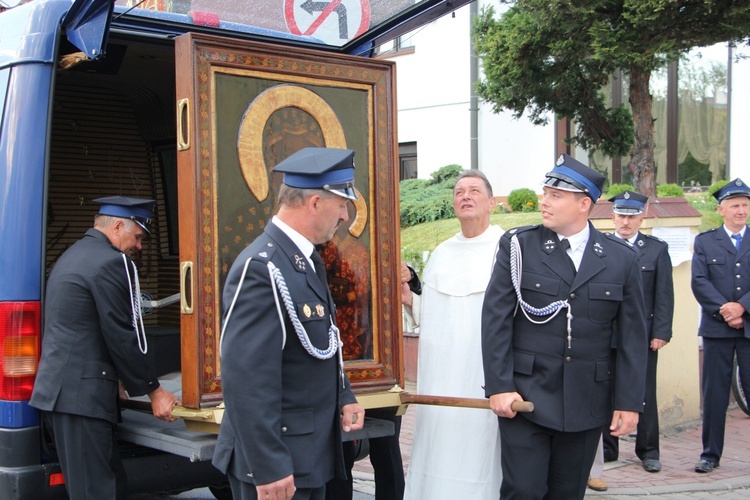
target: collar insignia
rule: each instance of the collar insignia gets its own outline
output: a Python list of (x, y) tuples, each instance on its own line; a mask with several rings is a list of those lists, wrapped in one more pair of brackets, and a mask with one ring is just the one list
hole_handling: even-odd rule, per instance
[(644, 245), (644, 241), (641, 239), (640, 238), (637, 242), (637, 244), (639, 247), (643, 247)]
[(260, 252), (259, 255), (260, 256), (264, 258), (267, 258), (268, 256), (267, 252)]
[(599, 242), (596, 242), (593, 246), (593, 251), (599, 255), (603, 255), (604, 251), (603, 247), (601, 246)]
[(294, 254), (294, 263), (296, 267), (299, 271), (304, 272), (306, 271), (307, 260), (303, 257), (298, 254)]
[(555, 249), (556, 245), (555, 241), (551, 239), (546, 240), (543, 245), (545, 250), (549, 251)]

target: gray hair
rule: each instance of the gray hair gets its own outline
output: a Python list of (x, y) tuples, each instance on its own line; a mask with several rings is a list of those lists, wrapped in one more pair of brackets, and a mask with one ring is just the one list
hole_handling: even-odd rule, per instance
[(291, 208), (295, 208), (303, 204), (307, 198), (313, 195), (317, 195), (323, 198), (332, 198), (338, 196), (323, 189), (309, 189), (292, 187), (286, 184), (281, 184), (278, 194), (278, 205), (285, 205)]
[[(470, 169), (468, 170), (463, 170), (459, 175), (456, 180), (456, 185), (462, 178), (470, 178), (472, 177), (481, 179), (484, 183), (488, 193), (489, 197), (493, 197), (493, 192), (492, 187), (490, 183), (484, 173), (478, 170), (474, 169)], [(454, 195), (455, 193), (455, 185), (454, 187)]]
[(131, 231), (136, 223), (132, 220), (127, 218), (105, 215), (101, 214), (97, 214), (94, 219), (94, 227), (106, 228), (113, 224), (116, 220), (123, 220), (125, 231)]

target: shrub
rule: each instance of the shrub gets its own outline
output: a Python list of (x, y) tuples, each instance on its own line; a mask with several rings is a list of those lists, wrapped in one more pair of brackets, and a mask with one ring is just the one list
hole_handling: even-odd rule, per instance
[(512, 211), (521, 212), (529, 212), (536, 211), (538, 207), (538, 199), (537, 195), (533, 190), (526, 188), (521, 188), (511, 191), (508, 197), (508, 204)]
[(625, 191), (630, 191), (635, 192), (635, 188), (630, 184), (611, 184), (609, 187), (605, 196), (606, 198), (610, 198)]
[(684, 197), (684, 190), (680, 185), (676, 184), (662, 184), (657, 186), (657, 197)]
[(402, 229), (422, 223), (451, 218), (455, 216), (453, 208), (453, 190), (458, 176), (463, 169), (460, 165), (453, 164), (442, 167), (431, 174), (432, 180), (418, 179), (408, 179), (400, 182), (400, 222)]

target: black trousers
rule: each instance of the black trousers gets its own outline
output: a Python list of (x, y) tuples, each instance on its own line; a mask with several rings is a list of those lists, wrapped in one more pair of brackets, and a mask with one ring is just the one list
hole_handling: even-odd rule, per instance
[(702, 431), (703, 451), (700, 458), (714, 462), (719, 462), (723, 452), (726, 417), (732, 378), (733, 359), (736, 354), (739, 367), (742, 374), (741, 381), (745, 394), (750, 394), (750, 339), (744, 338), (711, 338), (703, 337), (702, 395), (703, 399), (703, 422)]
[[(659, 444), (659, 427), (657, 395), (657, 375), (658, 351), (654, 351), (649, 348), (647, 359), (645, 392), (643, 412), (639, 415), (635, 448), (636, 455), (642, 460), (649, 458), (660, 459)], [(606, 461), (613, 461), (618, 459), (619, 453), (619, 438), (610, 435), (609, 424), (605, 424), (602, 431), (604, 456)], [(612, 349), (611, 368), (615, 372), (616, 362), (616, 350)]]
[(501, 460), (503, 475), (500, 497), (504, 500), (539, 500), (543, 499), (558, 500), (583, 499), (601, 432), (599, 427), (579, 432), (566, 432), (556, 431), (533, 423), (520, 415), (510, 419), (499, 417), (499, 425), (502, 447), (502, 456)]
[[(367, 410), (367, 416), (378, 419), (394, 421), (394, 435), (369, 440), (369, 452), (370, 460), (373, 466), (375, 479), (375, 500), (402, 500), (404, 495), (405, 481), (399, 440), (402, 417), (389, 412), (374, 410)], [(351, 500), (353, 496), (353, 484), (351, 470), (354, 464), (356, 456), (356, 448), (352, 442), (344, 442), (344, 456), (348, 474), (348, 480), (333, 479), (327, 483), (326, 500)]]
[(126, 484), (126, 475), (116, 443), (115, 426), (106, 420), (70, 414), (51, 412), (51, 417), (55, 444), (65, 480), (66, 489), (70, 498), (77, 500), (124, 499)]

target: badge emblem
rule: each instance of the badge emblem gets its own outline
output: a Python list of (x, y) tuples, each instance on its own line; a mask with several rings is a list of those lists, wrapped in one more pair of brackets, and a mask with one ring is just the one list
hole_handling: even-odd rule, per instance
[(307, 260), (303, 257), (297, 254), (295, 254), (294, 259), (296, 268), (301, 271), (305, 273), (306, 269)]
[(742, 182), (740, 179), (737, 179), (735, 183), (737, 187), (742, 186), (743, 183)]
[(267, 258), (268, 256), (267, 252), (260, 252), (259, 255), (260, 256), (264, 258)]
[(643, 247), (644, 245), (644, 241), (642, 240), (638, 240), (637, 244), (639, 247)]
[(320, 318), (324, 317), (325, 310), (323, 305), (322, 304), (318, 304), (317, 306), (316, 304), (316, 312), (319, 318), (320, 316)]
[(630, 198), (630, 194), (627, 192), (625, 192), (623, 196), (626, 200)]
[(306, 316), (304, 317), (310, 318), (312, 313), (310, 306), (308, 304), (304, 304), (303, 309), (303, 314)]
[(563, 164), (564, 162), (564, 156), (561, 154), (558, 158), (556, 162), (556, 165), (559, 166)]
[(604, 250), (602, 246), (598, 242), (594, 244), (593, 249), (596, 254), (601, 255), (604, 253)]

